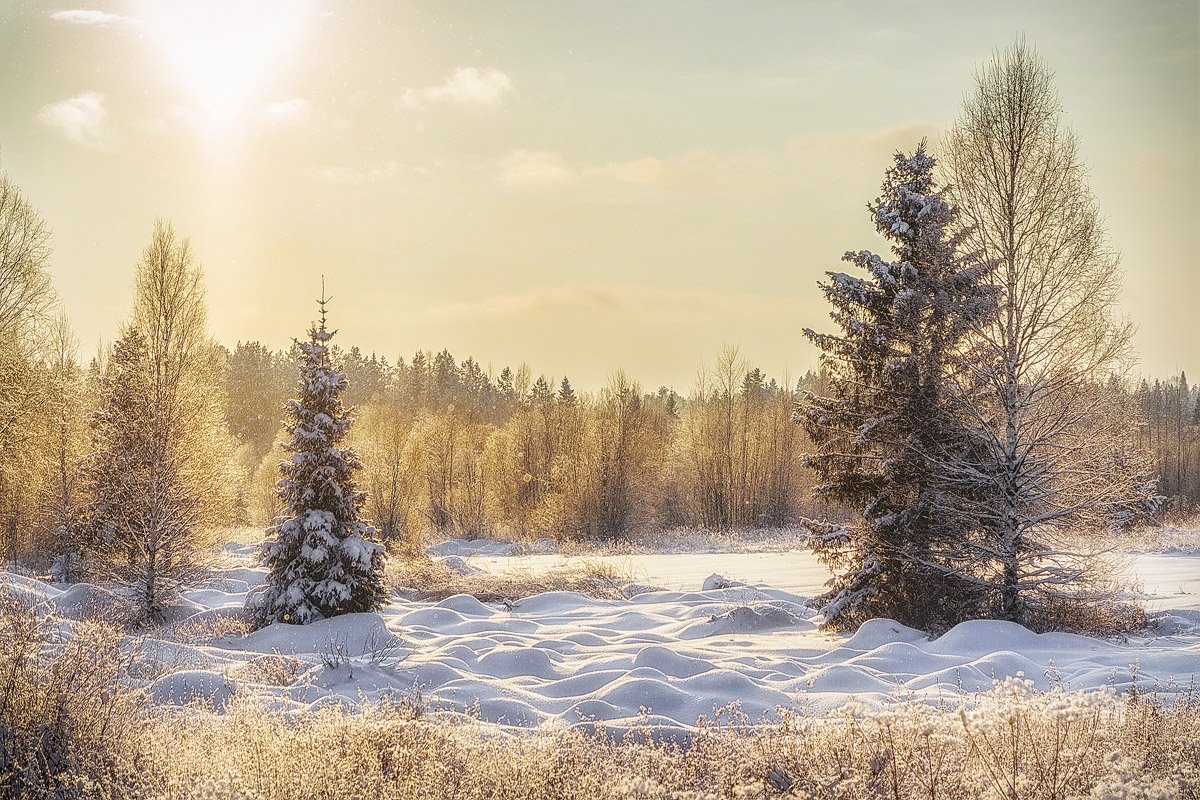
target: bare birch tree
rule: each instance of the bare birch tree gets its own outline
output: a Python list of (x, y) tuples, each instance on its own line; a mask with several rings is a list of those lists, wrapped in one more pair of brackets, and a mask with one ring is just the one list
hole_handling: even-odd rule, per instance
[(44, 318), (54, 304), (54, 292), (46, 269), (51, 255), (50, 232), (41, 218), (6, 175), (0, 175), (0, 339), (23, 334), (38, 320)]
[(28, 543), (23, 539), (33, 516), (34, 492), (29, 491), (34, 474), (38, 471), (38, 450), (29, 439), (42, 406), (43, 393), (37, 363), (45, 321), (55, 299), (47, 269), (51, 251), (49, 230), (19, 189), (6, 175), (0, 174), (0, 454), (0, 541), (9, 557), (16, 557)]
[(60, 580), (71, 581), (80, 577), (83, 569), (82, 556), (81, 518), (84, 502), (81, 481), (81, 463), (87, 444), (84, 374), (78, 358), (78, 340), (62, 310), (52, 322), (46, 365), (47, 381), (46, 413), (48, 417), (46, 456), (44, 460), (38, 525), (48, 553), (54, 557), (53, 572)]
[(947, 136), (944, 163), (952, 200), (959, 208), (968, 243), (997, 265), (991, 279), (1000, 292), (1000, 316), (978, 332), (988, 350), (969, 383), (986, 386), (985, 395), (968, 404), (975, 426), (987, 444), (989, 464), (981, 465), (994, 487), (979, 511), (992, 535), (978, 546), (984, 574), (995, 590), (999, 617), (1024, 620), (1030, 593), (1054, 592), (1085, 577), (1085, 564), (1055, 540), (1059, 532), (1101, 525), (1145, 489), (1142, 467), (1129, 454), (1101, 387), (1111, 370), (1119, 369), (1130, 356), (1131, 325), (1117, 317), (1115, 305), (1121, 284), (1118, 255), (1106, 236), (1074, 135), (1063, 124), (1053, 74), (1036, 51), (1020, 39), (992, 59), (976, 76), (975, 90), (965, 101), (961, 118)]

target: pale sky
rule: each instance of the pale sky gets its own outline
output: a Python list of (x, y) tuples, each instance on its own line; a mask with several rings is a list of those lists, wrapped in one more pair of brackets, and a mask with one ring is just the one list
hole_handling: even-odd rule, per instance
[(771, 374), (801, 373), (816, 361), (800, 330), (831, 327), (816, 282), (850, 249), (884, 250), (865, 213), (894, 150), (937, 135), (955, 120), (975, 69), (1022, 31), (1055, 69), (1067, 121), (1075, 131), (1126, 275), (1123, 309), (1135, 323), (1142, 373), (1200, 372), (1200, 216), (1192, 206), (1200, 179), (1200, 15), (1197, 2), (704, 2), (457, 2), (156, 0), (70, 4), (0, 0), (0, 165), (23, 190), (54, 231), (53, 276), (86, 352), (111, 339), (129, 310), (134, 265), (160, 215), (190, 239), (206, 271), (213, 336), (226, 344), (254, 338), (280, 348), (305, 331), (324, 272), (340, 343), (388, 356), (444, 347), (497, 369), (520, 363), (595, 388), (618, 366), (646, 384), (688, 390), (698, 365), (730, 343)]

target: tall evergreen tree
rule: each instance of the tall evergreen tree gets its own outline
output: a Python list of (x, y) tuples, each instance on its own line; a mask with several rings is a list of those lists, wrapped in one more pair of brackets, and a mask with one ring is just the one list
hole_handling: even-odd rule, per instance
[(144, 621), (161, 622), (182, 588), (202, 576), (195, 533), (197, 521), (202, 517), (200, 499), (190, 490), (179, 450), (162, 437), (154, 391), (151, 347), (139, 328), (129, 327), (115, 344), (101, 384), (100, 406), (92, 420), (94, 450), (84, 462), (83, 483), (92, 501), (84, 508), (82, 547), (96, 558), (101, 573), (122, 585)]
[(874, 616), (890, 616), (911, 625), (933, 628), (967, 612), (969, 587), (946, 557), (956, 538), (968, 535), (970, 515), (965, 512), (972, 487), (960, 465), (970, 462), (970, 442), (955, 415), (955, 375), (961, 373), (968, 333), (996, 311), (996, 294), (984, 284), (992, 265), (981, 262), (976, 254), (960, 252), (961, 235), (950, 234), (956, 213), (934, 184), (935, 163), (922, 141), (913, 155), (895, 154), (895, 165), (887, 171), (880, 198), (868, 206), (878, 231), (893, 243), (894, 261), (867, 251), (849, 252), (843, 258), (867, 273), (864, 277), (832, 272), (821, 288), (834, 309), (830, 316), (843, 331), (838, 335), (804, 332), (822, 352), (821, 363), (829, 378), (829, 397), (806, 392), (797, 413), (819, 451), (809, 461), (822, 479), (818, 494), (863, 510), (861, 522), (851, 527), (814, 525), (816, 554), (835, 571), (831, 590), (820, 599), (828, 624), (844, 628)]
[(421, 351), (417, 351), (414, 355), (407, 371), (407, 382), (404, 393), (411, 410), (415, 411), (427, 406), (429, 401), (429, 364), (426, 355)]
[(339, 447), (353, 422), (341, 399), (348, 385), (345, 375), (332, 363), (329, 342), (337, 332), (326, 330), (326, 297), (320, 299), (320, 322), (309, 330), (309, 341), (299, 343), (301, 354), (299, 397), (288, 402), (289, 460), (282, 462), (278, 492), (286, 510), (269, 530), (270, 540), (264, 551), (268, 571), (266, 591), (250, 599), (251, 609), (263, 623), (283, 622), (301, 624), (346, 613), (363, 612), (379, 608), (386, 595), (383, 580), (384, 548), (373, 540), (376, 531), (359, 517), (366, 495), (355, 488), (355, 473), (363, 467), (352, 449)]
[(250, 448), (252, 458), (256, 461), (264, 456), (271, 448), (279, 427), (279, 409), (290, 391), (289, 384), (281, 384), (277, 362), (284, 360), (259, 342), (239, 342), (227, 358), (225, 378), (226, 391), (225, 416), (230, 431), (239, 442)]
[(148, 462), (153, 449), (151, 422), (150, 384), (148, 378), (148, 349), (144, 335), (135, 327), (128, 327), (114, 344), (99, 383), (100, 392), (98, 408), (91, 416), (92, 450), (84, 462), (83, 479), (90, 501), (85, 509), (86, 541), (94, 550), (114, 545), (122, 538), (122, 528), (143, 515), (144, 495), (140, 488), (149, 469)]
[(443, 408), (459, 401), (461, 392), (461, 382), (459, 369), (453, 356), (448, 350), (444, 349), (435, 356), (430, 369), (430, 390), (433, 402), (439, 407)]
[(1195, 426), (1200, 427), (1200, 396), (1193, 402), (1192, 413), (1189, 424), (1191, 426)]
[(513, 372), (510, 367), (505, 366), (498, 377), (496, 385), (498, 391), (503, 398), (510, 400), (514, 399)]
[(563, 376), (557, 394), (557, 398), (560, 403), (567, 405), (574, 405), (576, 401), (576, 395), (570, 382), (567, 376)]

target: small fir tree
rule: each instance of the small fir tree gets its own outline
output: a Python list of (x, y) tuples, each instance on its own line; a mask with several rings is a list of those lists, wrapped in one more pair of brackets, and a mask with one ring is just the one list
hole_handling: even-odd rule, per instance
[(565, 405), (574, 405), (576, 401), (576, 395), (570, 382), (568, 377), (564, 376), (560, 384), (557, 394), (557, 398), (559, 402)]
[(359, 517), (366, 495), (356, 490), (354, 476), (363, 466), (351, 448), (338, 447), (354, 422), (340, 400), (348, 385), (345, 375), (332, 364), (329, 342), (337, 332), (326, 330), (326, 297), (320, 299), (320, 323), (309, 330), (309, 341), (297, 343), (301, 352), (299, 397), (289, 401), (286, 429), (291, 438), (286, 448), (292, 457), (280, 464), (281, 479), (276, 486), (285, 510), (268, 532), (270, 538), (264, 553), (268, 571), (266, 591), (251, 599), (252, 609), (263, 623), (283, 622), (301, 624), (346, 613), (370, 611), (381, 607), (386, 594), (383, 582), (384, 547), (372, 540), (376, 531)]
[(867, 273), (861, 277), (833, 272), (821, 287), (834, 310), (830, 315), (843, 331), (839, 335), (804, 332), (821, 351), (821, 366), (829, 381), (824, 397), (806, 391), (797, 415), (819, 450), (808, 460), (821, 479), (818, 494), (861, 510), (862, 520), (850, 527), (812, 524), (815, 552), (835, 573), (829, 593), (819, 599), (829, 625), (846, 628), (873, 616), (888, 616), (917, 627), (934, 628), (971, 614), (971, 565), (954, 562), (977, 522), (975, 503), (987, 501), (986, 478), (972, 465), (983, 460), (959, 415), (970, 358), (970, 332), (996, 312), (996, 295), (984, 282), (992, 268), (973, 253), (959, 252), (963, 233), (952, 234), (956, 211), (944, 200), (933, 179), (934, 159), (928, 155), (923, 140), (913, 155), (897, 154), (883, 184), (881, 197), (868, 206), (878, 231), (892, 242), (893, 261), (867, 251), (846, 253), (844, 259)]

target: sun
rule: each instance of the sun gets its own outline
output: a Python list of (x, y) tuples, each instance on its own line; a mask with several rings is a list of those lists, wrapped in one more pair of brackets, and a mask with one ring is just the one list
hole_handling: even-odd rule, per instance
[(236, 2), (229, 0), (146, 0), (141, 3), (139, 17), (146, 31), (159, 46), (186, 86), (200, 112), (215, 118), (227, 118), (244, 106), (284, 55), (288, 45), (294, 41), (304, 19), (306, 3), (301, 0), (255, 0)]

